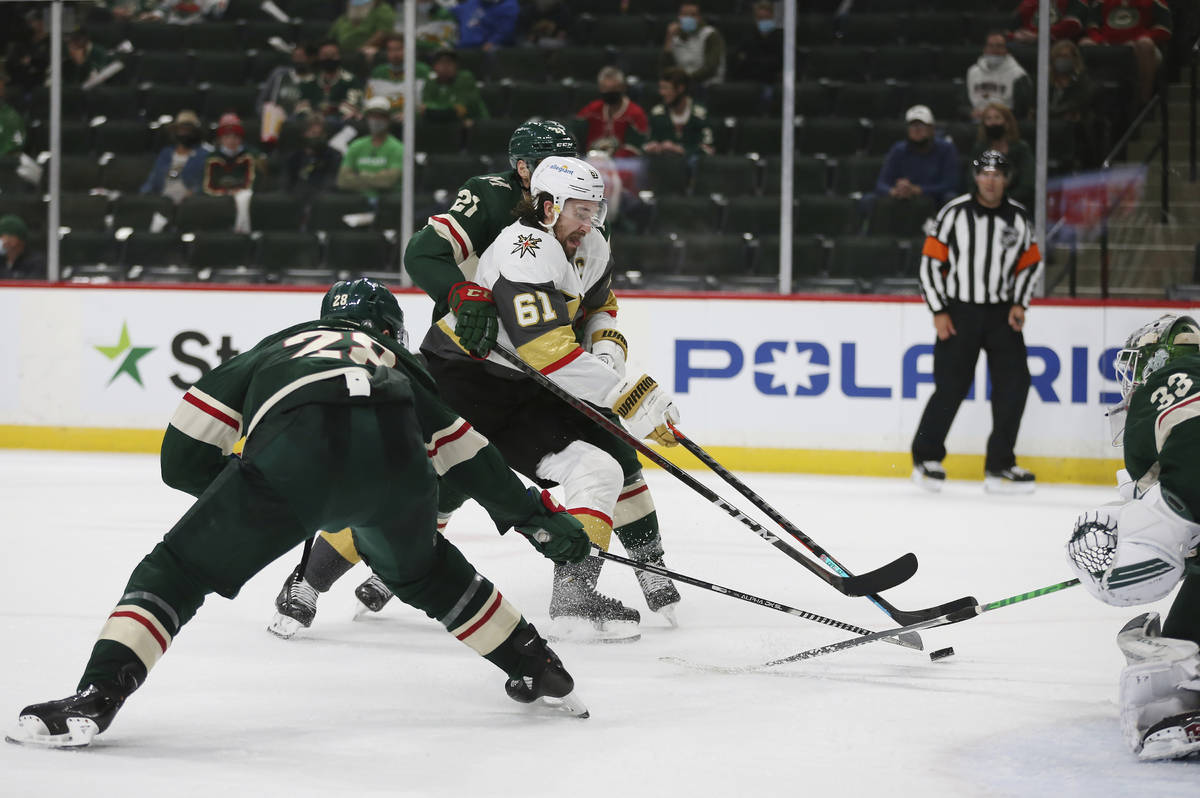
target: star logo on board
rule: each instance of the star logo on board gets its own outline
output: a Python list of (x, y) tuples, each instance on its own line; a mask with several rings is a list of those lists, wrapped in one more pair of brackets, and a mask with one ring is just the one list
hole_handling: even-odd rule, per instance
[(814, 350), (810, 348), (788, 347), (784, 349), (777, 349), (771, 352), (771, 361), (757, 366), (770, 379), (769, 388), (772, 392), (789, 393), (788, 388), (792, 388), (797, 395), (804, 395), (817, 389), (814, 378), (823, 382), (827, 381), (830, 368), (827, 363), (813, 362)]
[(127, 327), (127, 323), (123, 322), (121, 332), (117, 343), (112, 346), (95, 346), (94, 348), (110, 360), (115, 361), (120, 358), (120, 364), (108, 383), (109, 386), (122, 374), (126, 374), (140, 386), (144, 387), (138, 368), (138, 361), (152, 351), (155, 347), (132, 347)]
[(540, 244), (541, 239), (533, 234), (527, 235), (519, 235), (510, 254), (519, 254), (522, 259), (527, 253), (535, 257)]

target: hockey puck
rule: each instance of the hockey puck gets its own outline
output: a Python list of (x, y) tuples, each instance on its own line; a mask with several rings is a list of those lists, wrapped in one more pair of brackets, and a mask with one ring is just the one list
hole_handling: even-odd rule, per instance
[(929, 657), (931, 661), (938, 661), (954, 655), (954, 651), (953, 647), (949, 647), (937, 650), (930, 653)]

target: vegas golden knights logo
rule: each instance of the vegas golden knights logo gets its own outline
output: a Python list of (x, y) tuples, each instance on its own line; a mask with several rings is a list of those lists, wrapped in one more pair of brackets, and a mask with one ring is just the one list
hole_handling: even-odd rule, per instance
[(527, 235), (519, 235), (510, 254), (518, 254), (522, 258), (528, 253), (535, 257), (540, 244), (541, 239), (533, 234)]

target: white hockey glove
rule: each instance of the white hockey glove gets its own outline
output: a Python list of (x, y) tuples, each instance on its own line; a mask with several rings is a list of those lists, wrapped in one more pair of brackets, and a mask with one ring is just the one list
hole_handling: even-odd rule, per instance
[(1152, 602), (1165, 597), (1183, 576), (1185, 559), (1200, 540), (1200, 525), (1187, 520), (1170, 507), (1160, 485), (1156, 484), (1140, 498), (1124, 503), (1106, 505), (1078, 516), (1066, 549), (1070, 564), (1084, 586), (1092, 595), (1105, 603), (1116, 606), (1129, 606)]
[(605, 401), (623, 421), (625, 426), (635, 437), (647, 439), (665, 446), (674, 446), (679, 444), (667, 425), (679, 423), (680, 416), (669, 395), (648, 375), (643, 374), (635, 379), (625, 378), (607, 394)]
[(603, 328), (593, 333), (590, 351), (622, 378), (626, 376), (627, 343), (623, 335), (614, 328)]
[(1143, 759), (1172, 758), (1191, 746), (1187, 739), (1176, 739), (1170, 734), (1153, 735), (1148, 739), (1147, 732), (1164, 720), (1200, 708), (1200, 647), (1193, 641), (1161, 637), (1158, 613), (1150, 612), (1138, 616), (1125, 625), (1117, 636), (1117, 643), (1126, 658), (1127, 665), (1121, 673), (1119, 693), (1122, 734), (1133, 752)]

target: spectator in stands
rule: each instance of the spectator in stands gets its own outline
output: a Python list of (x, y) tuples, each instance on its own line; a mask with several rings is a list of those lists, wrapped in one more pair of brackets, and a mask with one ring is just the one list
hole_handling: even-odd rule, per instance
[(769, 0), (761, 0), (753, 5), (752, 12), (757, 29), (737, 47), (729, 63), (729, 76), (736, 80), (759, 82), (763, 84), (778, 84), (782, 78), (783, 50), (783, 31), (776, 22), (774, 6)]
[(229, 0), (159, 0), (152, 9), (139, 15), (135, 21), (165, 22), (169, 24), (194, 24), (199, 22), (219, 19), (223, 16)]
[(113, 55), (107, 50), (92, 43), (87, 33), (82, 30), (76, 30), (66, 35), (66, 57), (63, 61), (63, 85), (82, 85), (114, 61)]
[(371, 201), (377, 200), (379, 194), (400, 190), (404, 150), (403, 143), (389, 133), (390, 105), (384, 97), (376, 97), (367, 101), (364, 112), (369, 134), (353, 141), (347, 149), (337, 175), (337, 186), (340, 190), (361, 192)]
[(4, 73), (0, 71), (0, 156), (19, 153), (24, 148), (26, 126), (23, 118), (14, 107), (7, 102), (6, 97), (8, 78)]
[(0, 271), (0, 279), (25, 280), (48, 279), (47, 265), (43, 254), (27, 247), (30, 236), (26, 223), (16, 215), (9, 214), (0, 217), (0, 245), (3, 249), (1, 256), (3, 267)]
[(517, 27), (522, 44), (542, 48), (563, 48), (567, 43), (568, 34), (573, 21), (573, 15), (566, 0), (535, 0), (522, 5)]
[(702, 20), (698, 3), (685, 2), (680, 5), (678, 18), (667, 26), (660, 61), (664, 67), (674, 66), (681, 69), (690, 77), (693, 86), (704, 86), (724, 79), (726, 67), (726, 48), (724, 40), (719, 31)]
[(253, 189), (256, 178), (263, 168), (260, 157), (246, 149), (244, 145), (245, 132), (241, 119), (234, 113), (226, 113), (220, 119), (216, 130), (218, 150), (209, 154), (205, 162), (202, 186), (204, 193), (212, 195), (226, 195)]
[(707, 109), (693, 100), (690, 95), (690, 78), (684, 70), (675, 67), (664, 70), (659, 81), (659, 93), (662, 101), (651, 110), (648, 122), (649, 128), (644, 137), (636, 128), (626, 130), (627, 143), (650, 155), (671, 154), (681, 154), (687, 156), (691, 166), (701, 155), (714, 153), (713, 133), (707, 118)]
[[(1072, 41), (1080, 38), (1083, 33), (1088, 10), (1087, 0), (1055, 0), (1050, 9), (1051, 35), (1052, 41), (1067, 39)], [(1021, 0), (1013, 15), (1011, 39), (1017, 42), (1035, 42), (1037, 38), (1038, 12), (1039, 0)]]
[(1153, 96), (1159, 67), (1164, 57), (1161, 48), (1170, 41), (1172, 34), (1172, 13), (1165, 0), (1091, 0), (1084, 39), (1079, 43), (1086, 46), (1101, 44), (1129, 46), (1133, 48), (1139, 75), (1139, 98), (1144, 104)]
[(328, 33), (328, 38), (335, 40), (343, 52), (351, 52), (365, 48), (370, 48), (369, 55), (373, 55), (375, 49), (381, 44), (383, 37), (392, 32), (396, 23), (395, 11), (390, 4), (381, 0), (346, 0), (346, 11), (334, 21)]
[(1090, 168), (1098, 164), (1100, 157), (1098, 139), (1096, 135), (1093, 107), (1095, 92), (1078, 47), (1071, 40), (1059, 40), (1050, 50), (1051, 75), (1048, 111), (1051, 120), (1062, 120), (1071, 123), (1077, 159), (1083, 168)]
[[(120, 21), (127, 21), (134, 20), (153, 9), (158, 4), (153, 0), (98, 0), (97, 5), (107, 11), (110, 18)], [(104, 20), (104, 12), (98, 9), (93, 11), (95, 19)]]
[(984, 50), (979, 59), (967, 70), (966, 85), (972, 119), (979, 119), (984, 110), (990, 103), (999, 102), (1012, 109), (1019, 117), (1024, 118), (1029, 112), (1032, 93), (1032, 83), (1027, 73), (1008, 52), (1006, 34), (1001, 31), (990, 31), (986, 36)]
[(363, 92), (354, 76), (342, 67), (340, 46), (334, 41), (326, 40), (318, 46), (317, 73), (314, 79), (300, 84), (301, 100), (296, 107), (297, 112), (306, 113), (311, 112), (325, 118), (327, 125), (336, 125), (346, 120), (359, 118)]
[[(370, 73), (366, 89), (367, 100), (378, 95), (387, 98), (391, 105), (393, 118), (397, 121), (401, 121), (404, 105), (404, 64), (405, 54), (404, 35), (390, 32), (384, 39), (385, 62), (375, 67)], [(422, 92), (424, 82), (429, 79), (431, 71), (428, 65), (417, 59), (415, 68), (416, 88), (418, 95)]]
[(625, 75), (621, 70), (611, 65), (600, 69), (597, 80), (599, 98), (584, 106), (577, 114), (577, 118), (586, 122), (587, 128), (583, 147), (584, 151), (600, 150), (614, 157), (631, 157), (639, 154), (638, 149), (626, 143), (628, 129), (633, 128), (644, 136), (648, 131), (648, 120), (644, 110), (627, 96)]
[(520, 12), (519, 0), (464, 0), (450, 9), (458, 21), (459, 30), (458, 47), (462, 49), (479, 49), (490, 51), (500, 47), (512, 46), (515, 42), (516, 27)]
[(907, 138), (894, 144), (887, 154), (878, 177), (875, 191), (878, 196), (889, 196), (896, 199), (911, 199), (927, 195), (940, 207), (958, 194), (960, 176), (957, 149), (951, 141), (935, 136), (934, 115), (926, 105), (914, 105), (906, 111), (905, 118), (907, 125)]
[(306, 197), (318, 193), (336, 185), (338, 173), (342, 158), (340, 154), (328, 145), (323, 122), (318, 119), (313, 119), (308, 124), (304, 132), (304, 147), (289, 154), (285, 164), (285, 190), (289, 193), (296, 193)]
[(12, 100), (23, 105), (30, 94), (38, 87), (45, 85), (49, 69), (50, 53), (50, 42), (43, 15), (43, 8), (39, 5), (27, 11), (20, 19), (21, 24), (13, 30), (5, 60), (5, 66), (11, 81)]
[(199, 120), (194, 111), (182, 109), (174, 118), (169, 131), (175, 143), (162, 149), (145, 183), (141, 186), (140, 193), (166, 196), (176, 203), (191, 195), (201, 191), (204, 180), (206, 161), (214, 151), (203, 142)]
[(474, 120), (491, 118), (480, 94), (475, 77), (468, 69), (459, 70), (457, 53), (451, 49), (442, 49), (434, 56), (432, 67), (433, 77), (426, 81), (422, 90), (419, 113), (424, 119), (445, 121), (456, 119), (461, 120), (464, 125), (469, 127)]
[(261, 117), (263, 105), (268, 102), (274, 103), (282, 108), (287, 116), (292, 116), (296, 111), (297, 106), (302, 100), (302, 86), (315, 80), (315, 65), (318, 53), (318, 47), (312, 43), (302, 43), (292, 49), (291, 64), (274, 68), (261, 86), (256, 105)]
[(985, 151), (994, 150), (1005, 155), (1010, 164), (1010, 174), (1007, 185), (1007, 190), (1010, 197), (1023, 205), (1032, 216), (1035, 185), (1035, 160), (1033, 152), (1029, 145), (1021, 139), (1017, 121), (1009, 108), (1001, 103), (990, 103), (983, 110), (974, 147), (966, 161), (965, 185), (973, 186), (974, 172), (970, 170), (971, 164)]

